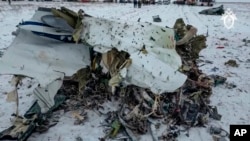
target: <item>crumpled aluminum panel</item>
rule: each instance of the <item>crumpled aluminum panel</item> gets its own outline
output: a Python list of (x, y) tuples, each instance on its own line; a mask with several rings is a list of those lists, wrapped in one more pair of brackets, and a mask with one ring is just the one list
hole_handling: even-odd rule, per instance
[[(100, 18), (88, 17), (84, 17), (83, 22), (83, 28), (82, 39), (89, 44), (94, 47), (94, 50), (101, 53), (104, 53), (114, 48), (125, 51), (129, 53), (132, 60), (132, 63), (125, 73), (124, 80), (123, 82), (127, 84), (131, 84), (146, 88), (150, 88), (154, 93), (159, 94), (166, 92), (172, 92), (182, 86), (186, 80), (186, 76), (178, 71), (182, 64), (180, 56), (177, 53), (175, 49), (174, 30), (172, 29), (158, 26), (151, 23), (135, 22), (119, 22)], [(148, 52), (144, 54), (140, 51), (144, 48)]]

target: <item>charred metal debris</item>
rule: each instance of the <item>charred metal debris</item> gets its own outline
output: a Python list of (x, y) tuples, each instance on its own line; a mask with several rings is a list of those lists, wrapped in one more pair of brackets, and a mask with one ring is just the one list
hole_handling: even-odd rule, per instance
[[(168, 141), (175, 141), (181, 133), (189, 135), (189, 129), (195, 126), (202, 127), (206, 127), (209, 118), (220, 120), (221, 116), (218, 112), (216, 107), (212, 106), (209, 99), (212, 94), (212, 86), (223, 83), (227, 80), (219, 76), (209, 76), (205, 74), (199, 69), (196, 61), (199, 56), (199, 52), (206, 47), (206, 37), (202, 35), (192, 35), (192, 37), (182, 44), (175, 47), (182, 60), (181, 72), (188, 76), (188, 78), (182, 87), (171, 93), (164, 93), (160, 95), (156, 95), (148, 89), (132, 85), (125, 87), (118, 82), (114, 91), (110, 87), (111, 83), (110, 78), (115, 76), (117, 69), (125, 67), (124, 62), (129, 58), (129, 54), (113, 49), (113, 59), (107, 59), (107, 64), (109, 69), (109, 73), (104, 73), (100, 65), (96, 66), (102, 58), (101, 54), (92, 51), (91, 58), (91, 66), (80, 70), (74, 75), (63, 80), (63, 84), (55, 98), (56, 105), (45, 114), (41, 114), (39, 107), (36, 102), (28, 111), (24, 116), (19, 118), (22, 120), (26, 117), (27, 121), (15, 121), (23, 125), (27, 125), (25, 129), (19, 134), (8, 136), (8, 138), (22, 140), (26, 140), (32, 132), (45, 132), (52, 126), (56, 125), (58, 121), (58, 111), (68, 112), (72, 111), (75, 118), (74, 124), (81, 125), (88, 119), (88, 110), (92, 110), (96, 112), (101, 116), (105, 117), (105, 121), (102, 124), (106, 136), (98, 138), (103, 141), (109, 138), (114, 139), (128, 139), (134, 141), (140, 140), (140, 135), (147, 133), (151, 135), (153, 141), (161, 140)], [(176, 41), (184, 38), (193, 26), (185, 24), (182, 19), (177, 19), (174, 28), (176, 32)], [(115, 101), (119, 102), (117, 109), (104, 112), (104, 108), (103, 104), (108, 101), (112, 102)], [(14, 126), (0, 133), (0, 139), (6, 139), (9, 131), (17, 126)], [(160, 127), (165, 129), (162, 133), (158, 132)], [(82, 140), (79, 136), (76, 140)]]
[[(116, 124), (119, 128), (123, 127), (125, 131), (131, 140), (138, 140), (138, 135), (150, 132), (152, 136), (152, 140), (175, 140), (181, 132), (185, 133), (188, 137), (188, 129), (194, 126), (205, 127), (210, 117), (216, 120), (220, 120), (221, 116), (218, 112), (216, 107), (209, 105), (209, 99), (212, 93), (212, 86), (223, 84), (226, 80), (226, 78), (215, 75), (208, 76), (199, 69), (196, 62), (199, 56), (199, 52), (206, 47), (206, 37), (202, 35), (192, 37), (187, 43), (175, 47), (182, 59), (183, 66), (179, 69), (188, 76), (188, 78), (184, 85), (173, 93), (166, 93), (159, 96), (154, 94), (149, 90), (134, 86), (124, 87), (126, 88), (120, 87), (112, 97), (116, 97), (120, 102), (120, 110), (114, 112), (110, 112), (111, 116), (109, 115), (107, 119), (109, 125)], [(182, 19), (178, 19), (174, 27), (176, 29), (178, 38), (182, 39), (190, 29), (191, 25), (186, 26)], [(156, 132), (160, 126), (165, 126), (165, 130), (160, 136)], [(111, 126), (111, 132), (107, 135), (113, 139), (116, 127)]]
[[(188, 129), (195, 126), (206, 127), (209, 117), (217, 120), (221, 120), (221, 115), (218, 113), (217, 108), (209, 104), (210, 100), (209, 99), (212, 93), (212, 86), (224, 83), (227, 79), (216, 75), (208, 76), (200, 71), (195, 60), (198, 59), (200, 50), (206, 47), (206, 38), (202, 35), (194, 36), (193, 38), (184, 44), (176, 47), (177, 52), (181, 55), (183, 66), (179, 69), (188, 76), (188, 78), (184, 85), (173, 93), (166, 93), (159, 95), (155, 95), (149, 90), (132, 85), (125, 87), (119, 85), (113, 94), (111, 91), (109, 85), (110, 73), (105, 74), (101, 70), (101, 68), (88, 68), (82, 70), (73, 77), (73, 79), (66, 81), (70, 82), (74, 81), (75, 92), (72, 92), (76, 95), (68, 95), (69, 98), (66, 102), (65, 108), (71, 110), (75, 108), (82, 109), (91, 109), (96, 111), (101, 115), (106, 117), (105, 123), (102, 124), (108, 125), (105, 129), (106, 136), (99, 139), (104, 140), (108, 138), (120, 138), (121, 136), (117, 137), (119, 133), (124, 133), (125, 136), (131, 140), (139, 140), (139, 135), (149, 133), (152, 135), (152, 140), (175, 140), (182, 132), (188, 136)], [(102, 112), (103, 106), (101, 105), (107, 101), (114, 101), (114, 99), (119, 102), (118, 110), (114, 111)], [(186, 27), (190, 27), (192, 25), (185, 25), (183, 21), (184, 20), (178, 19), (175, 25), (182, 24), (181, 28), (185, 30), (181, 31), (176, 27), (177, 34), (179, 38), (183, 38), (187, 31)], [(119, 51), (115, 51), (117, 57), (122, 56), (117, 60), (125, 61), (127, 55)], [(160, 135), (157, 132), (160, 126), (165, 127), (165, 131)], [(96, 54), (93, 60), (95, 61), (100, 60), (100, 55)], [(85, 79), (76, 80), (80, 76), (85, 76)], [(116, 68), (122, 65), (118, 61)], [(80, 91), (78, 92), (79, 87), (81, 87)], [(81, 86), (78, 84), (86, 84)], [(178, 23), (179, 20), (183, 23)]]

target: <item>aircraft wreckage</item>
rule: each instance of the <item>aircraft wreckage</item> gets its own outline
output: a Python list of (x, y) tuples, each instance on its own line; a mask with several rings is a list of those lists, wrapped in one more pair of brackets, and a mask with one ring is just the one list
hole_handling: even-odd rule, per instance
[[(186, 76), (178, 71), (182, 64), (181, 59), (175, 49), (174, 30), (154, 25), (150, 23), (133, 22), (120, 22), (99, 18), (92, 17), (88, 15), (82, 17), (81, 24), (75, 22), (73, 18), (67, 16), (71, 22), (66, 23), (64, 19), (56, 16), (59, 12), (55, 9), (39, 8), (30, 21), (26, 21), (19, 24), (16, 37), (3, 57), (0, 63), (1, 66), (0, 71), (1, 74), (8, 74), (21, 75), (33, 78), (39, 82), (40, 86), (35, 88), (43, 94), (42, 90), (50, 87), (66, 76), (71, 76), (82, 68), (91, 65), (90, 48), (93, 48), (94, 51), (102, 54), (102, 65), (111, 72), (112, 77), (110, 81), (111, 86), (117, 86), (121, 83), (128, 85), (132, 84), (140, 87), (149, 88), (156, 94), (160, 94), (164, 92), (172, 92), (181, 86), (186, 80)], [(112, 54), (116, 48), (118, 54), (121, 51), (128, 53), (128, 57), (120, 60), (125, 62), (117, 62), (123, 64), (115, 68), (110, 68), (110, 63), (116, 61), (115, 57), (111, 61), (104, 58)], [(47, 95), (53, 98), (57, 91), (48, 89)], [(53, 89), (59, 89), (62, 84), (57, 84)], [(75, 41), (79, 42), (78, 44), (70, 43)], [(80, 18), (77, 14), (75, 18)], [(73, 36), (78, 36), (75, 40)], [(117, 58), (122, 57), (121, 54)], [(76, 28), (74, 33), (74, 28)]]
[[(80, 10), (76, 13), (64, 7), (60, 9), (39, 7), (38, 9), (30, 20), (19, 23), (17, 31), (13, 32), (16, 37), (7, 50), (0, 61), (0, 74), (9, 74), (14, 75), (15, 81), (14, 85), (18, 85), (21, 77), (29, 77), (35, 79), (39, 84), (33, 91), (36, 101), (24, 116), (31, 121), (29, 125), (21, 123), (17, 121), (14, 126), (0, 133), (0, 138), (10, 137), (25, 140), (32, 133), (28, 131), (34, 129), (36, 125), (32, 124), (36, 117), (31, 116), (33, 113), (40, 112), (45, 115), (57, 106), (60, 98), (57, 94), (59, 89), (62, 87), (63, 81), (74, 76), (83, 69), (88, 68), (91, 70), (96, 70), (100, 68), (102, 72), (109, 73), (108, 85), (112, 93), (115, 93), (116, 88), (133, 86), (150, 90), (155, 96), (155, 101), (153, 105), (152, 111), (148, 116), (156, 112), (158, 96), (166, 93), (183, 92), (178, 90), (180, 87), (184, 87), (184, 83), (191, 83), (205, 89), (209, 89), (209, 86), (204, 85), (188, 78), (184, 72), (188, 70), (193, 70), (187, 65), (191, 66), (188, 61), (184, 61), (176, 51), (176, 44), (182, 45), (188, 42), (193, 36), (187, 37), (179, 34), (180, 38), (176, 42), (176, 31), (171, 28), (162, 27), (145, 22), (130, 22), (114, 21), (102, 18), (97, 18), (89, 15)], [(192, 30), (187, 31), (186, 35), (191, 35), (197, 33), (197, 28), (188, 26)], [(204, 47), (203, 43), (201, 48), (197, 47), (193, 49), (192, 55), (196, 56), (195, 51), (199, 52)], [(183, 29), (183, 24), (177, 24), (175, 28), (178, 32)], [(79, 91), (81, 91), (86, 82), (79, 82)], [(197, 36), (197, 40), (205, 41), (205, 37)], [(18, 129), (19, 125), (25, 126), (20, 133)], [(191, 76), (201, 76), (201, 72), (197, 72)], [(144, 98), (148, 99), (145, 92), (143, 92)], [(40, 111), (33, 110), (39, 106)], [(205, 94), (212, 92), (204, 90)], [(207, 114), (201, 114), (198, 116), (204, 116)], [(219, 114), (216, 119), (220, 119)], [(85, 74), (90, 73), (86, 70)], [(208, 105), (205, 109), (209, 109)], [(123, 120), (119, 120), (123, 124)]]

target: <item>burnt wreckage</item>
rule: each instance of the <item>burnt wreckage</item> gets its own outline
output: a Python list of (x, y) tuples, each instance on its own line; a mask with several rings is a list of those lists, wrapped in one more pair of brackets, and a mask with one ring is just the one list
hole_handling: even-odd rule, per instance
[[(18, 95), (17, 88), (24, 77), (29, 77), (35, 80), (40, 84), (33, 91), (35, 102), (24, 115), (14, 114), (15, 118), (11, 127), (0, 133), (0, 139), (10, 139), (25, 140), (34, 132), (44, 132), (57, 123), (59, 117), (55, 115), (57, 110), (62, 109), (66, 112), (74, 110), (79, 110), (73, 114), (77, 124), (84, 123), (88, 113), (84, 110), (97, 110), (105, 120), (106, 124), (110, 125), (106, 136), (99, 139), (114, 138), (120, 134), (126, 133), (127, 137), (132, 140), (140, 140), (140, 134), (151, 133), (153, 140), (175, 140), (183, 127), (185, 131), (194, 126), (205, 126), (209, 118), (220, 120), (221, 116), (217, 111), (216, 107), (209, 105), (209, 98), (212, 93), (212, 86), (226, 82), (225, 78), (218, 76), (208, 76), (200, 71), (195, 60), (199, 58), (199, 51), (206, 47), (206, 37), (202, 35), (196, 35), (197, 29), (191, 25), (186, 25), (182, 19), (177, 19), (173, 29), (154, 25), (150, 23), (136, 22), (121, 22), (90, 16), (80, 9), (77, 13), (62, 6), (62, 9), (48, 8), (38, 8), (31, 20), (20, 23), (15, 33), (16, 37), (0, 61), (0, 74), (14, 74), (13, 80), (15, 89), (7, 95)], [(119, 104), (116, 111), (101, 112), (104, 103), (115, 98)], [(165, 129), (163, 133), (156, 132), (160, 127)]]

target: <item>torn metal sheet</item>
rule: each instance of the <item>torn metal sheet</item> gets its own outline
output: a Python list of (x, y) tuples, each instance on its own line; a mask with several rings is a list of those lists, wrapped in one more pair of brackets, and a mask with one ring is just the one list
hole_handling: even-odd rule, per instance
[[(175, 49), (174, 30), (167, 28), (158, 26), (151, 23), (144, 23), (134, 22), (124, 23), (100, 18), (84, 17), (83, 22), (83, 27), (82, 40), (88, 44), (94, 47), (94, 50), (101, 53), (105, 53), (113, 48), (115, 48), (120, 51), (124, 51), (130, 54), (130, 59), (132, 59), (132, 63), (130, 67), (128, 67), (127, 73), (125, 77), (123, 77), (125, 83), (129, 84), (133, 84), (142, 87), (146, 88), (150, 88), (154, 93), (159, 94), (166, 92), (172, 92), (181, 86), (182, 86), (186, 79), (186, 76), (178, 71), (179, 68), (182, 64), (180, 56), (177, 53)], [(142, 53), (141, 51), (143, 48), (148, 53)]]
[(224, 10), (223, 5), (218, 6), (220, 7), (211, 8), (200, 11), (199, 14), (212, 15), (220, 15), (224, 14), (225, 11)]
[(61, 87), (63, 82), (64, 75), (61, 76), (61, 77), (47, 85), (46, 87), (41, 87), (39, 86), (34, 89), (33, 92), (34, 95), (37, 100), (38, 103), (41, 108), (41, 112), (44, 113), (48, 111), (52, 108), (55, 104), (54, 98), (58, 91)]
[(85, 67), (90, 64), (89, 48), (83, 45), (79, 45), (70, 43), (67, 43), (55, 40), (38, 36), (29, 31), (28, 31), (19, 28), (19, 32), (17, 36), (9, 47), (0, 61), (0, 74), (10, 74), (27, 76), (36, 79), (40, 85), (39, 87), (35, 88), (34, 93), (43, 112), (48, 111), (54, 104), (54, 97), (60, 87), (61, 87), (62, 83), (61, 81), (56, 81), (59, 79), (63, 79), (64, 76), (71, 76), (75, 73), (80, 69)]
[(127, 85), (132, 84), (133, 84), (140, 87), (146, 88), (150, 88), (150, 90), (156, 94), (160, 94), (166, 92), (172, 92), (179, 88), (181, 86), (182, 86), (186, 79), (186, 76), (174, 69), (169, 65), (155, 57), (153, 53), (149, 52), (147, 56), (142, 54), (138, 55), (137, 53), (130, 54), (133, 61), (130, 67), (128, 68), (126, 77), (124, 78)]
[(37, 79), (42, 88), (46, 86), (55, 80), (62, 77), (60, 76), (65, 73), (65, 76), (71, 76), (78, 70), (85, 67), (90, 64), (89, 50), (87, 46), (68, 43), (62, 42), (47, 38), (43, 38), (32, 33), (32, 32), (20, 29), (20, 32), (9, 47), (0, 61), (0, 74), (11, 74), (22, 75), (30, 77)]
[(54, 15), (46, 15), (42, 17), (41, 16), (41, 20), (48, 25), (52, 26), (56, 26), (55, 28), (59, 30), (59, 31), (63, 31), (73, 33), (74, 29), (68, 24), (67, 23), (65, 20), (59, 17), (55, 17)]
[[(54, 16), (51, 11), (51, 8), (45, 8), (39, 7), (37, 11), (35, 13), (30, 20), (26, 21), (22, 21), (22, 22), (18, 24), (18, 28), (30, 31), (35, 34), (43, 37), (55, 39), (60, 41), (69, 42), (73, 42), (72, 32), (68, 32), (72, 30), (73, 29), (69, 29), (69, 24), (68, 26), (65, 20), (63, 23), (63, 19), (58, 18), (54, 17)], [(65, 26), (64, 30), (63, 28), (62, 30), (62, 26)], [(57, 22), (56, 24), (54, 23)]]

